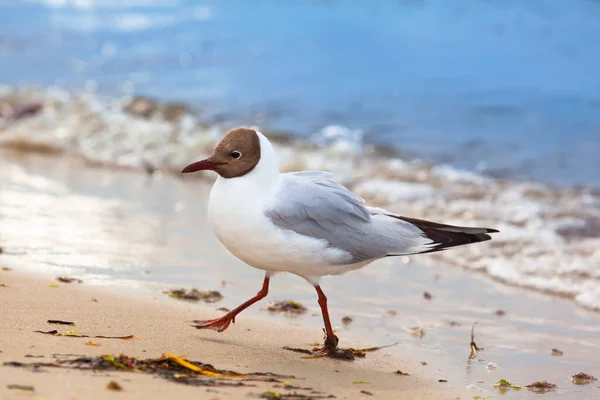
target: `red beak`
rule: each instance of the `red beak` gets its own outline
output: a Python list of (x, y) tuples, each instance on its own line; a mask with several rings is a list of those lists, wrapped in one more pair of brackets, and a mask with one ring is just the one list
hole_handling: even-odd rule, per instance
[(181, 173), (189, 173), (204, 170), (213, 170), (220, 165), (225, 164), (223, 163), (210, 161), (209, 159), (205, 159), (207, 160), (198, 161), (189, 165), (182, 170)]

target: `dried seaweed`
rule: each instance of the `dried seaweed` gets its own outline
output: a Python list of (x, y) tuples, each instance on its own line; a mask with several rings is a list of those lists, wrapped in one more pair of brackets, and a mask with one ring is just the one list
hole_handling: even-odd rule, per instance
[(10, 390), (18, 390), (30, 392), (34, 392), (35, 390), (34, 386), (27, 385), (13, 384), (8, 384), (7, 387)]
[(423, 338), (425, 336), (425, 332), (422, 328), (418, 327), (411, 327), (413, 328), (409, 328), (409, 330), (411, 333), (411, 335), (419, 339)]
[(433, 296), (428, 292), (426, 290), (423, 294), (424, 299), (427, 300), (432, 300)]
[(170, 297), (182, 300), (193, 301), (203, 301), (207, 303), (214, 303), (224, 299), (221, 293), (217, 291), (201, 291), (195, 288), (189, 289), (182, 288), (180, 289), (173, 289), (162, 292)]
[(105, 336), (101, 335), (95, 336), (84, 335), (77, 331), (70, 330), (64, 333), (60, 333), (56, 330), (46, 331), (41, 331), (37, 330), (33, 332), (40, 333), (55, 336), (59, 336), (79, 338), (93, 338), (114, 339), (129, 340), (134, 338), (134, 335), (122, 336)]
[(353, 320), (352, 318), (348, 316), (344, 316), (341, 320), (342, 324), (345, 324), (343, 325), (347, 326), (353, 322)]
[(47, 320), (47, 323), (52, 324), (66, 325), (73, 326), (76, 324), (73, 322), (58, 320)]
[(411, 375), (400, 370), (396, 370), (398, 371), (395, 371), (395, 374), (403, 376), (409, 376)]
[(371, 396), (373, 396), (373, 393), (369, 391), (365, 390), (361, 390), (360, 393)]
[(291, 351), (309, 355), (313, 355), (313, 351), (307, 349), (299, 348), (295, 348), (287, 346), (284, 346), (283, 349)]
[(278, 312), (286, 316), (297, 316), (306, 313), (307, 309), (301, 304), (295, 301), (291, 300), (285, 300), (281, 301), (277, 301), (273, 302), (268, 306), (267, 311), (272, 312)]
[(564, 351), (554, 348), (551, 351), (551, 355), (554, 356), (562, 356), (564, 355)]
[(538, 393), (544, 393), (550, 391), (554, 391), (558, 388), (556, 384), (550, 383), (546, 381), (540, 381), (524, 386), (529, 390)]
[(55, 279), (58, 281), (64, 283), (70, 283), (75, 282), (80, 283), (84, 282), (80, 279), (66, 276), (60, 276)]
[(392, 343), (392, 344), (381, 346), (361, 349), (349, 348), (336, 348), (336, 352), (332, 354), (328, 353), (325, 347), (322, 348), (316, 347), (311, 350), (300, 348), (293, 348), (288, 346), (284, 346), (283, 349), (304, 354), (307, 354), (303, 358), (307, 359), (327, 357), (352, 361), (355, 357), (366, 358), (366, 353), (376, 351), (396, 345), (398, 343)]
[(272, 373), (252, 373), (244, 374), (233, 371), (217, 369), (211, 365), (196, 361), (190, 361), (185, 358), (166, 353), (157, 359), (140, 359), (124, 355), (114, 356), (109, 354), (96, 357), (60, 356), (54, 354), (55, 362), (49, 363), (36, 363), (4, 362), (4, 366), (23, 368), (40, 371), (44, 368), (56, 368), (73, 369), (85, 371), (118, 371), (143, 373), (158, 376), (164, 379), (177, 383), (195, 386), (253, 386), (250, 381), (261, 381), (281, 383), (282, 379), (292, 379), (296, 377)]
[(579, 385), (584, 385), (589, 384), (595, 381), (597, 381), (597, 378), (591, 375), (581, 372), (572, 376), (572, 380), (574, 384)]
[(471, 333), (470, 350), (469, 360), (471, 360), (475, 358), (477, 354), (477, 351), (480, 351), (484, 349), (480, 348), (479, 348), (475, 342), (474, 337), (474, 332), (475, 326), (478, 322), (475, 322), (472, 327)]
[(327, 395), (319, 393), (311, 394), (303, 394), (295, 392), (289, 393), (283, 393), (275, 391), (265, 391), (257, 397), (267, 399), (292, 400), (309, 400), (324, 399), (335, 398), (335, 395)]
[(110, 381), (107, 385), (106, 389), (107, 388), (109, 390), (118, 391), (122, 391), (123, 389), (123, 388), (120, 384), (115, 381)]

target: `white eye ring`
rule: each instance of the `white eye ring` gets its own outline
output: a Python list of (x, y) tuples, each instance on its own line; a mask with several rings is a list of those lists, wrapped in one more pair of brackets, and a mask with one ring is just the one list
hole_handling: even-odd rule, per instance
[(236, 150), (235, 150), (231, 152), (231, 156), (233, 159), (237, 159), (241, 158), (242, 154), (240, 151)]

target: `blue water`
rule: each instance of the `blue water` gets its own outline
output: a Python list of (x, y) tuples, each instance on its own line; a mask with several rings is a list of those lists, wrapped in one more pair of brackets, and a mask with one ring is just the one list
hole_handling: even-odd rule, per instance
[(589, 0), (517, 0), (291, 1), (97, 0), (49, 0), (22, 2), (0, 1), (0, 83), (54, 85), (72, 89), (97, 86), (98, 93), (113, 95), (133, 93), (189, 102), (205, 114), (308, 135), (330, 123), (363, 129), (369, 141), (388, 144), (426, 158), (497, 175), (532, 178), (557, 184), (583, 184), (600, 187), (600, 2)]

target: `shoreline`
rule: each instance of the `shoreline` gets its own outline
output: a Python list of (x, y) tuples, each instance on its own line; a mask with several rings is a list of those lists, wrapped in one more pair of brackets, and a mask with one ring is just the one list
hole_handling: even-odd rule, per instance
[[(423, 259), (476, 271), (484, 271), (487, 275), (511, 285), (536, 289), (570, 297), (579, 306), (591, 309), (600, 309), (600, 270), (594, 267), (600, 262), (600, 191), (589, 188), (559, 188), (531, 181), (515, 181), (491, 177), (441, 164), (435, 164), (384, 154), (373, 145), (363, 143), (363, 133), (346, 127), (331, 125), (320, 131), (324, 143), (303, 138), (290, 139), (278, 133), (279, 141), (274, 141), (282, 171), (321, 170), (332, 172), (345, 185), (372, 205), (417, 218), (464, 226), (487, 226), (501, 230), (491, 243), (462, 249), (460, 258), (450, 254), (435, 254)], [(0, 138), (0, 147), (27, 149), (53, 149), (68, 157), (77, 156), (81, 164), (103, 166), (103, 170), (124, 171), (122, 167), (144, 173), (149, 184), (161, 177), (189, 182), (210, 182), (210, 176), (182, 177), (171, 173), (209, 153), (224, 132), (225, 122), (205, 121), (182, 108), (175, 119), (166, 117), (157, 111), (148, 115), (132, 112), (123, 99), (101, 99), (92, 94), (75, 94), (45, 89), (11, 92), (10, 88), (4, 89), (21, 101), (44, 104), (36, 113), (11, 121), (5, 119)], [(26, 158), (32, 154), (20, 151), (19, 156)], [(105, 168), (109, 164), (120, 168)]]
[[(73, 283), (51, 287), (47, 280), (14, 271), (2, 271), (2, 291), (4, 315), (0, 337), (0, 362), (53, 362), (53, 353), (69, 353), (93, 356), (123, 353), (132, 357), (157, 358), (166, 352), (211, 364), (220, 369), (229, 369), (241, 372), (270, 372), (298, 377), (284, 380), (339, 398), (362, 397), (361, 390), (366, 390), (378, 398), (391, 398), (455, 399), (458, 392), (433, 379), (419, 366), (417, 360), (392, 359), (386, 349), (367, 354), (366, 358), (351, 362), (327, 359), (305, 360), (299, 354), (283, 350), (282, 346), (307, 347), (320, 336), (317, 332), (282, 321), (263, 322), (247, 316), (222, 334), (194, 330), (186, 321), (196, 318), (205, 318), (216, 313), (195, 304), (169, 304), (169, 302), (106, 292)], [(18, 390), (9, 390), (7, 385), (33, 385), (36, 395), (48, 399), (74, 397), (81, 398), (107, 398), (115, 395), (103, 387), (111, 380), (118, 381), (127, 396), (159, 398), (167, 393), (175, 395), (195, 395), (206, 388), (195, 388), (127, 372), (86, 372), (46, 368), (46, 374), (3, 365), (0, 369), (0, 392), (4, 398), (16, 398), (23, 394)], [(265, 391), (279, 391), (286, 394), (295, 391), (278, 388), (274, 382), (254, 382), (259, 387), (213, 388), (216, 397), (237, 398), (258, 397)], [(88, 338), (55, 337), (34, 332), (56, 329), (62, 332), (72, 329), (90, 335), (122, 336), (133, 335), (132, 340), (93, 339), (99, 346), (84, 345)], [(74, 327), (46, 324), (49, 318), (76, 322)], [(396, 370), (410, 371), (412, 376), (398, 376)], [(353, 340), (352, 346), (361, 345)], [(370, 382), (362, 384), (352, 382)]]

